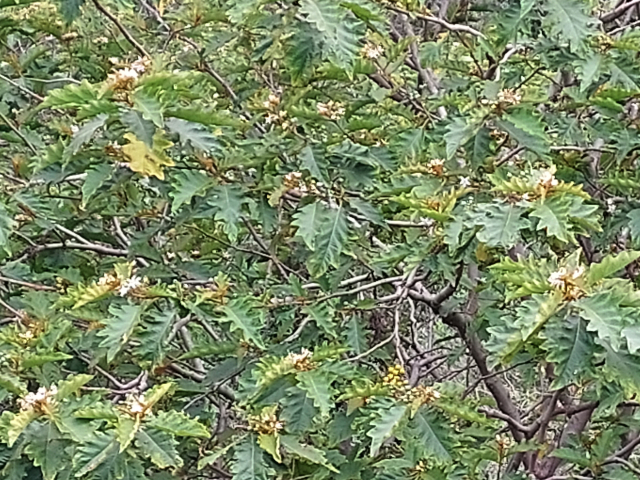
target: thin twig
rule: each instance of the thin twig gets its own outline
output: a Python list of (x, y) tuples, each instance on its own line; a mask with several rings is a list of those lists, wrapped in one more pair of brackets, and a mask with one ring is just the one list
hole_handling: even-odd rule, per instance
[(44, 97), (43, 97), (39, 95), (27, 88), (19, 84), (13, 80), (1, 74), (0, 73), (0, 78), (15, 87), (22, 91), (24, 93), (30, 96), (40, 102), (44, 101)]
[(0, 281), (19, 285), (30, 288), (35, 290), (48, 291), (55, 291), (56, 289), (50, 286), (37, 284), (20, 280), (15, 279), (3, 276), (0, 276)]
[(102, 5), (100, 4), (98, 0), (92, 0), (97, 9), (110, 20), (114, 23), (123, 35), (134, 47), (141, 55), (145, 57), (149, 57), (148, 52), (144, 48), (133, 36), (115, 16), (110, 12)]
[(0, 112), (0, 118), (25, 144), (34, 154), (37, 154), (37, 150), (29, 141), (24, 135), (13, 123), (7, 116)]
[(443, 19), (433, 16), (410, 12), (398, 7), (391, 5), (387, 7), (396, 12), (414, 17), (425, 21), (438, 24), (451, 31), (458, 32), (465, 32), (475, 36), (485, 38), (484, 34), (466, 25), (452, 24)]
[(0, 305), (2, 306), (13, 314), (18, 318), (22, 318), (22, 313), (17, 310), (7, 303), (4, 300), (0, 299)]

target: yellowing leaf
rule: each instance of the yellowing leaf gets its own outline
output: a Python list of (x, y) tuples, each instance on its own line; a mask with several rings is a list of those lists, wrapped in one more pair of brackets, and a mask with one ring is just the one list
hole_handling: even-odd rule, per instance
[(130, 133), (123, 135), (130, 143), (121, 148), (130, 161), (129, 165), (132, 170), (144, 176), (154, 176), (161, 180), (164, 179), (163, 167), (170, 167), (176, 164), (166, 155), (165, 150), (174, 144), (165, 138), (162, 131), (157, 131), (153, 138), (153, 148), (151, 149), (142, 141), (138, 140), (134, 134)]

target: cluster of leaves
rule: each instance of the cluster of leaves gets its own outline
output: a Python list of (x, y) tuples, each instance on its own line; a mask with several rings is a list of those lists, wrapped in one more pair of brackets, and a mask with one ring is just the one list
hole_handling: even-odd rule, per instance
[(640, 367), (640, 178), (639, 173), (640, 20), (636, 1), (516, 0), (477, 2), (273, 0), (94, 0), (0, 1), (0, 150), (6, 159), (0, 173), (0, 478), (121, 480), (218, 479), (487, 479), (564, 478), (623, 480), (638, 478)]

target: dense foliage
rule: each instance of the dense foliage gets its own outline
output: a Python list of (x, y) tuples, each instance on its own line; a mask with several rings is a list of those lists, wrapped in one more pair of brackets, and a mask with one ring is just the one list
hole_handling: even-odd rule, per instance
[(304, 479), (638, 479), (640, 466), (635, 449), (640, 443), (640, 242), (639, 103), (640, 1), (490, 0), (395, 1), (353, 0), (89, 0), (1, 0), (0, 9), (0, 251), (0, 478), (37, 480)]

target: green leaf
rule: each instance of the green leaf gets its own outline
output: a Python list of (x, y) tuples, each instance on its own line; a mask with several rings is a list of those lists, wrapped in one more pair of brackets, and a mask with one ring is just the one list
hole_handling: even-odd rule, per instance
[(108, 348), (107, 355), (107, 361), (111, 362), (119, 351), (128, 341), (140, 320), (143, 310), (142, 306), (126, 305), (120, 306), (112, 305), (108, 308), (111, 316), (109, 320), (107, 320), (105, 328), (98, 333), (98, 336), (104, 338), (99, 346)]
[(76, 154), (85, 143), (89, 142), (97, 130), (103, 126), (104, 126), (109, 116), (103, 113), (97, 116), (88, 122), (73, 135), (73, 138), (65, 154), (69, 157)]
[(425, 139), (424, 130), (419, 128), (404, 131), (396, 137), (391, 145), (393, 151), (398, 158), (402, 160), (407, 159), (413, 159), (421, 155), (425, 147)]
[(407, 405), (396, 405), (387, 409), (379, 409), (376, 413), (376, 417), (372, 423), (373, 427), (367, 432), (367, 436), (372, 439), (370, 450), (370, 456), (375, 457), (378, 453), (380, 448), (386, 439), (392, 436), (403, 420), (408, 409)]
[(12, 233), (13, 227), (15, 223), (4, 205), (0, 202), (0, 247), (4, 247), (8, 242), (10, 234)]
[(198, 462), (198, 470), (202, 470), (206, 466), (211, 465), (224, 455), (231, 449), (235, 447), (237, 443), (237, 439), (235, 442), (232, 442), (225, 446), (217, 449), (212, 453), (202, 458)]
[(347, 67), (353, 64), (358, 50), (358, 38), (352, 14), (343, 9), (340, 5), (329, 0), (302, 0), (299, 12), (306, 16), (306, 20), (314, 26), (318, 31), (327, 51), (340, 67)]
[(88, 104), (102, 99), (103, 95), (100, 91), (99, 85), (92, 85), (87, 80), (83, 80), (79, 85), (73, 84), (69, 84), (62, 88), (49, 91), (47, 96), (44, 101), (40, 104), (39, 108), (79, 108), (84, 107)]
[(317, 326), (331, 337), (336, 338), (337, 334), (333, 320), (336, 311), (326, 302), (321, 303), (303, 307), (302, 313), (307, 315), (315, 322)]
[(314, 254), (309, 258), (308, 267), (311, 274), (316, 277), (323, 275), (330, 266), (339, 267), (339, 258), (347, 239), (348, 229), (346, 215), (342, 206), (335, 209), (330, 209), (327, 213), (327, 219), (322, 223), (316, 244), (316, 248)]
[(347, 324), (346, 335), (347, 341), (351, 351), (357, 355), (359, 355), (368, 350), (367, 332), (364, 329), (358, 316), (352, 315)]
[(629, 227), (631, 235), (633, 239), (637, 244), (640, 239), (640, 209), (634, 209), (627, 213), (627, 217), (629, 220)]
[(10, 448), (15, 442), (24, 430), (28, 427), (30, 423), (38, 417), (38, 414), (32, 409), (25, 410), (22, 410), (12, 416), (9, 422), (9, 427), (7, 431), (7, 443)]
[(165, 123), (167, 128), (172, 132), (179, 135), (182, 145), (190, 144), (194, 148), (206, 152), (219, 148), (219, 143), (215, 136), (208, 131), (206, 127), (200, 124), (176, 118), (168, 118)]
[(153, 148), (153, 137), (156, 129), (153, 123), (143, 118), (142, 114), (134, 110), (127, 110), (121, 115), (120, 119), (124, 125), (126, 125), (135, 136), (137, 138), (143, 141), (148, 147)]
[(136, 110), (142, 114), (143, 119), (148, 120), (158, 127), (164, 127), (164, 122), (161, 104), (154, 98), (145, 94), (141, 91), (137, 91), (133, 96), (134, 106)]
[(27, 388), (25, 383), (17, 376), (9, 372), (0, 372), (0, 388), (5, 390), (16, 395), (20, 395), (21, 396), (27, 394)]
[(540, 218), (536, 230), (546, 230), (547, 236), (554, 236), (564, 242), (568, 242), (574, 238), (569, 231), (569, 215), (571, 203), (563, 200), (563, 198), (556, 197), (548, 199), (542, 200), (536, 204), (535, 209), (529, 214), (533, 217)]
[(80, 389), (94, 378), (93, 375), (83, 374), (77, 374), (75, 375), (70, 375), (64, 380), (59, 382), (57, 386), (58, 392), (57, 390), (56, 399), (59, 400), (63, 400), (77, 393)]
[(323, 451), (316, 448), (314, 446), (301, 444), (295, 437), (288, 435), (283, 435), (281, 438), (281, 443), (285, 450), (298, 457), (311, 463), (321, 465), (333, 472), (338, 473), (340, 472), (332, 465), (328, 461)]
[(580, 91), (583, 92), (587, 90), (595, 80), (597, 80), (599, 73), (599, 71), (605, 59), (600, 54), (596, 53), (592, 53), (584, 61), (581, 65), (582, 69), (582, 78), (580, 84)]
[(168, 339), (176, 313), (174, 309), (169, 309), (148, 316), (141, 322), (142, 330), (137, 334), (140, 341), (140, 345), (137, 350), (138, 353), (142, 359), (152, 362), (153, 365), (159, 365), (166, 354), (167, 349), (166, 340)]
[(354, 198), (349, 200), (349, 205), (354, 208), (357, 212), (363, 216), (369, 221), (377, 225), (386, 226), (386, 223), (384, 217), (379, 210), (379, 209), (370, 203), (360, 198)]
[(262, 312), (258, 313), (253, 309), (248, 300), (244, 299), (236, 299), (231, 301), (228, 305), (223, 308), (224, 316), (219, 320), (231, 323), (231, 330), (236, 331), (238, 330), (242, 332), (244, 340), (264, 350), (266, 347), (260, 334), (260, 330), (263, 321)]
[(282, 462), (280, 451), (280, 436), (276, 433), (271, 434), (259, 434), (258, 439), (258, 443), (261, 448), (266, 452), (270, 454), (278, 463)]
[(209, 203), (216, 211), (214, 219), (222, 223), (224, 231), (232, 241), (236, 240), (238, 232), (238, 225), (241, 219), (241, 210), (244, 199), (241, 191), (238, 187), (229, 185), (220, 185), (213, 188), (209, 197)]
[[(104, 463), (110, 464), (118, 453), (118, 444), (113, 436), (97, 431), (88, 439), (77, 450), (73, 460), (74, 465), (77, 470), (75, 477), (79, 478), (95, 471)], [(109, 470), (108, 464), (106, 470)]]
[(477, 239), (491, 247), (497, 247), (501, 246), (507, 248), (514, 246), (520, 240), (520, 230), (524, 229), (529, 227), (529, 221), (521, 217), (525, 212), (524, 208), (517, 205), (506, 202), (496, 202), (489, 204), (483, 204), (479, 206), (478, 211), (474, 216), (475, 224), (483, 227), (477, 234)]
[(306, 431), (312, 426), (314, 418), (318, 412), (317, 408), (315, 407), (313, 399), (306, 394), (305, 391), (297, 387), (292, 387), (287, 390), (287, 394), (282, 401), (283, 408), (281, 412), (280, 416), (285, 423), (285, 427), (288, 432), (295, 433), (301, 433)]
[(517, 310), (517, 317), (515, 325), (520, 334), (518, 340), (511, 345), (504, 354), (505, 361), (510, 362), (519, 351), (530, 342), (535, 339), (540, 331), (549, 320), (557, 311), (563, 300), (562, 294), (558, 289), (550, 293), (533, 295), (532, 298), (524, 302)]
[(258, 445), (254, 435), (248, 435), (235, 449), (234, 460), (231, 469), (233, 476), (233, 480), (269, 480), (271, 472), (266, 463), (263, 451)]
[(449, 452), (449, 443), (447, 435), (449, 433), (445, 423), (437, 416), (429, 411), (426, 407), (422, 406), (411, 420), (409, 425), (413, 432), (421, 448), (423, 448), (426, 456), (430, 456), (441, 462), (447, 462), (451, 461), (451, 456)]
[(157, 403), (167, 394), (173, 389), (175, 385), (171, 382), (161, 384), (157, 384), (153, 387), (145, 392), (145, 403), (149, 409)]
[(136, 445), (142, 454), (150, 459), (154, 464), (160, 468), (174, 467), (178, 467), (182, 466), (183, 462), (175, 447), (177, 442), (171, 438), (168, 434), (158, 430), (150, 429), (145, 428), (137, 431), (135, 437), (136, 441)]
[(314, 406), (318, 408), (322, 416), (328, 416), (333, 405), (330, 385), (333, 379), (326, 373), (316, 369), (308, 371), (301, 372), (296, 375), (298, 382), (298, 387), (306, 393), (306, 395), (314, 401)]
[(590, 265), (587, 277), (588, 284), (592, 285), (605, 278), (609, 277), (618, 271), (640, 258), (640, 251), (624, 251), (616, 255), (608, 255), (603, 258), (600, 263)]
[(65, 450), (71, 442), (63, 437), (53, 421), (45, 423), (35, 423), (30, 440), (25, 449), (25, 453), (32, 459), (34, 465), (40, 467), (44, 480), (54, 480), (57, 474), (68, 468), (68, 459), (65, 454)]
[(463, 145), (473, 138), (478, 133), (479, 125), (473, 124), (468, 124), (462, 119), (458, 118), (452, 123), (447, 126), (447, 132), (444, 136), (447, 158), (450, 159), (454, 157), (459, 147)]
[(588, 321), (587, 330), (597, 332), (599, 339), (610, 342), (612, 348), (616, 351), (620, 348), (621, 332), (624, 325), (622, 311), (613, 296), (607, 292), (603, 292), (579, 300), (573, 304), (580, 310), (580, 316)]
[(305, 146), (301, 152), (300, 155), (301, 168), (308, 170), (312, 177), (321, 182), (327, 183), (327, 180), (323, 171), (326, 170), (326, 162), (320, 149), (309, 146)]
[(26, 369), (28, 369), (41, 366), (47, 363), (53, 362), (64, 361), (73, 358), (73, 356), (62, 352), (53, 352), (49, 353), (30, 353), (25, 356), (22, 361), (21, 366)]
[(169, 194), (173, 199), (171, 207), (172, 214), (175, 214), (183, 204), (189, 204), (194, 196), (204, 196), (208, 188), (214, 185), (213, 180), (204, 171), (196, 170), (188, 170), (177, 173), (173, 178), (172, 185), (174, 191)]
[(315, 59), (318, 57), (319, 49), (317, 33), (310, 25), (304, 25), (297, 29), (289, 41), (286, 56), (287, 64), (290, 70), (291, 77), (294, 84), (299, 84), (302, 79), (310, 72)]
[(87, 171), (87, 175), (82, 186), (82, 205), (84, 209), (90, 199), (112, 176), (114, 172), (113, 166), (104, 163), (95, 166)]
[(631, 355), (618, 351), (614, 351), (608, 344), (604, 343), (603, 345), (606, 351), (604, 368), (602, 373), (608, 381), (615, 381), (621, 385), (628, 396), (632, 396), (640, 394), (640, 360), (638, 356)]
[(59, 0), (59, 9), (60, 13), (64, 19), (67, 23), (71, 23), (79, 16), (81, 12), (81, 8), (84, 4), (86, 0)]
[(554, 389), (563, 388), (575, 382), (581, 374), (589, 369), (590, 362), (594, 355), (594, 346), (586, 330), (586, 323), (578, 317), (572, 315), (565, 320), (560, 320), (545, 330), (544, 335), (546, 339), (542, 346), (547, 352), (547, 361), (554, 364), (555, 378), (550, 388)]
[(319, 231), (321, 226), (326, 220), (328, 216), (326, 208), (319, 202), (315, 202), (302, 207), (299, 211), (293, 215), (292, 225), (297, 226), (296, 236), (302, 239), (310, 250), (314, 250)]
[(505, 131), (522, 146), (532, 151), (541, 155), (548, 153), (549, 149), (549, 140), (544, 130), (544, 126), (540, 120), (530, 112), (521, 110), (515, 113), (504, 115), (504, 119), (497, 122), (498, 126)]
[(120, 446), (118, 451), (123, 452), (129, 447), (140, 427), (140, 422), (139, 417), (134, 418), (126, 414), (119, 415), (115, 430), (116, 438)]
[(161, 430), (174, 436), (209, 438), (211, 435), (207, 428), (196, 419), (190, 417), (184, 413), (173, 410), (158, 412), (150, 421), (148, 425), (156, 429)]
[(582, 45), (591, 31), (590, 24), (595, 20), (583, 13), (583, 4), (576, 0), (545, 0), (545, 4), (549, 14), (544, 18), (552, 25), (551, 34), (567, 40), (574, 51)]
[(640, 325), (632, 325), (624, 328), (621, 332), (623, 336), (627, 341), (627, 348), (631, 354), (636, 354), (638, 350), (640, 350)]

